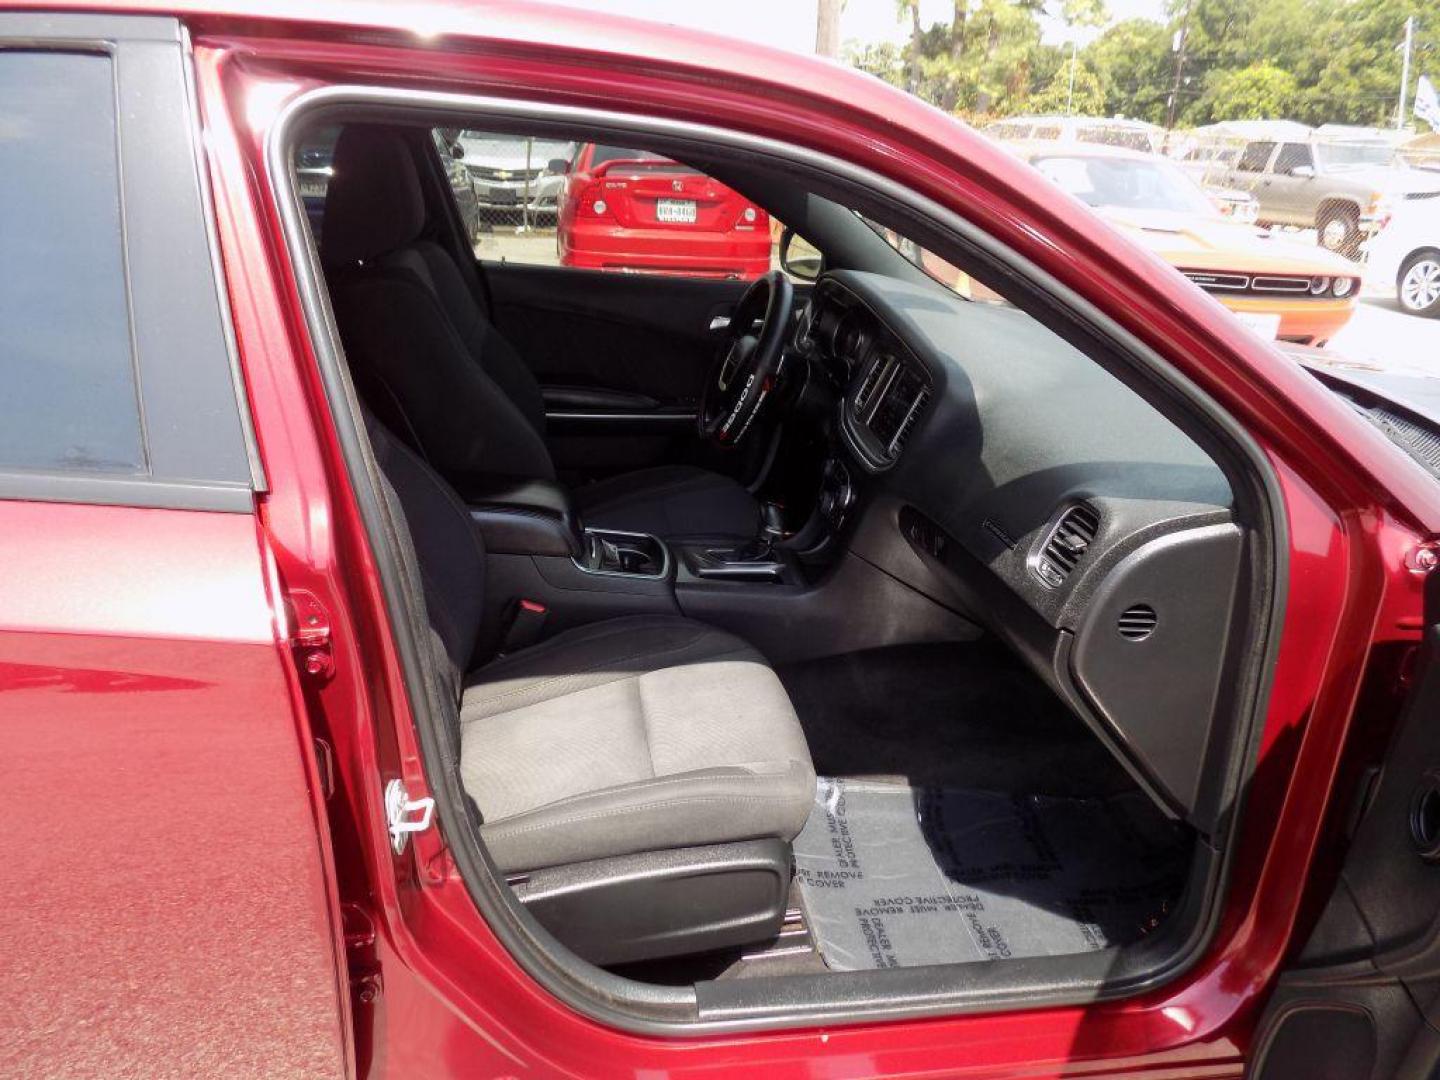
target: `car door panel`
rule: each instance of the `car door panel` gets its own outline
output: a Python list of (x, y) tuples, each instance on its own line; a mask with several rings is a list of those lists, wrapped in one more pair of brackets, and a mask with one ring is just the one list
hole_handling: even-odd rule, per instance
[(496, 263), (482, 264), (497, 329), (517, 348), (543, 386), (584, 388), (643, 396), (668, 405), (693, 405), (698, 402), (718, 338), (709, 325), (718, 318), (726, 318), (748, 283)]
[(515, 346), (541, 384), (546, 401), (550, 450), (562, 474), (593, 476), (699, 457), (693, 419), (728, 316), (749, 282), (631, 274), (487, 262), (481, 264), (496, 327)]
[(1252, 194), (1260, 204), (1260, 215), (1262, 219), (1269, 220), (1268, 190), (1264, 182), (1270, 178), (1268, 167), (1276, 149), (1276, 143), (1269, 141), (1258, 141), (1246, 144), (1229, 173), (1229, 186)]
[[(1280, 979), (1257, 1036), (1256, 1080), (1274, 1080), (1297, 1075), (1354, 1080), (1424, 1080), (1440, 1071), (1440, 729), (1433, 720), (1440, 705), (1440, 576), (1432, 572), (1426, 583), (1426, 629), (1414, 686), (1377, 765), (1353, 771), (1351, 805), (1346, 808), (1350, 845), (1334, 889), (1304, 949)], [(1398, 682), (1414, 657), (1400, 656), (1388, 671)]]
[[(256, 1067), (256, 1040), (262, 1038), (267, 1075), (347, 1076), (343, 968), (313, 794), (299, 747), (309, 742), (285, 672), (253, 517), (244, 514), (0, 500), (0, 527), (7, 538), (5, 604), (0, 623), (0, 734), (7, 749), (7, 794), (28, 812), (34, 839), (7, 848), (7, 893), (21, 912), (7, 921), (0, 977), (31, 990), (17, 994), (0, 1039), (0, 1075), (240, 1075)], [(276, 986), (284, 986), (283, 1021), (274, 1017)]]
[[(1315, 184), (1313, 156), (1308, 145), (1301, 143), (1283, 143), (1263, 181), (1268, 219), (1285, 224), (1313, 225), (1315, 220)], [(1310, 175), (1295, 175), (1292, 170), (1297, 166), (1308, 166), (1312, 171)]]

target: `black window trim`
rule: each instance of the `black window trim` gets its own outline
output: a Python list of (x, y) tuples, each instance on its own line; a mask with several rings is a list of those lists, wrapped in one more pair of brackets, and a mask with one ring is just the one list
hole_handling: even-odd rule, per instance
[[(113, 64), (121, 254), (141, 449), (141, 473), (112, 473), (0, 465), (0, 499), (249, 513), (266, 485), (241, 373), (215, 228), (212, 197), (204, 162), (189, 40), (177, 19), (161, 16), (0, 12), (0, 52), (45, 52), (105, 56)], [(173, 100), (177, 87), (184, 98), (180, 110), (127, 110), (125, 97), (141, 90), (153, 100)], [(179, 296), (160, 327), (161, 297)], [(136, 272), (136, 248), (149, 254), (149, 266)], [(204, 240), (195, 245), (193, 214), (203, 222)], [(163, 180), (157, 185), (140, 182), (140, 169)], [(163, 272), (156, 269), (161, 249), (170, 263)], [(212, 364), (225, 364), (223, 388)], [(137, 216), (160, 228), (135, 227)], [(180, 75), (178, 88), (170, 65), (172, 56)], [(181, 326), (171, 334), (170, 311)], [(234, 441), (227, 435), (234, 408)], [(207, 411), (191, 408), (197, 396)], [(177, 234), (187, 243), (172, 245)]]

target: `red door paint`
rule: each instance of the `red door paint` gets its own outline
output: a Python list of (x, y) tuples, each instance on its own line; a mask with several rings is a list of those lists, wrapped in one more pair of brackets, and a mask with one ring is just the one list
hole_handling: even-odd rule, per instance
[(345, 1075), (345, 1040), (328, 885), (282, 647), (278, 644), (254, 517), (238, 514), (0, 501), (0, 740), (7, 762), (4, 791), (12, 812), (2, 847), (7, 910), (0, 933), (0, 979), (12, 991), (5, 1024), (0, 1024), (0, 1076)]

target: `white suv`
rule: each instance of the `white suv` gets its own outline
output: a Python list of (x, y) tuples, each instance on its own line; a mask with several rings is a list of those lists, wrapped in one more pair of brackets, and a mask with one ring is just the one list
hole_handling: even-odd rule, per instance
[(1396, 204), (1390, 222), (1367, 244), (1368, 262), (1366, 273), (1367, 285), (1388, 292), (1392, 287), (1402, 308), (1411, 314), (1440, 317), (1440, 194), (1426, 198), (1410, 197)]

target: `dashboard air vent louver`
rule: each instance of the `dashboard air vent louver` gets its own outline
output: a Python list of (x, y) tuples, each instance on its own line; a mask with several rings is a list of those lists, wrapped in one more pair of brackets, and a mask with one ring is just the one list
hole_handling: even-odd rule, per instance
[(893, 458), (899, 454), (929, 400), (930, 394), (929, 389), (921, 389), (916, 395), (901, 425), (892, 438), (888, 447), (888, 453)]
[(1141, 641), (1149, 637), (1156, 627), (1159, 618), (1152, 606), (1142, 603), (1132, 605), (1124, 610), (1118, 618), (1118, 629), (1121, 636), (1132, 641)]
[(853, 399), (853, 406), (857, 414), (862, 413), (870, 403), (874, 393), (888, 364), (888, 358), (882, 354), (876, 356), (872, 361)]
[(1093, 508), (1083, 503), (1074, 505), (1063, 513), (1047, 539), (1035, 564), (1035, 572), (1049, 587), (1058, 587), (1063, 583), (1095, 538), (1099, 528), (1099, 515)]

